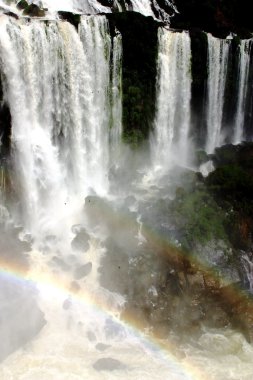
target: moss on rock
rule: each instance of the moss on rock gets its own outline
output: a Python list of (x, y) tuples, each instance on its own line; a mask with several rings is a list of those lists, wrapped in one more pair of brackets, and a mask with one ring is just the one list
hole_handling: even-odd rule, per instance
[(123, 118), (124, 136), (125, 140), (135, 146), (140, 144), (148, 136), (153, 123), (155, 113), (156, 85), (156, 66), (158, 42), (157, 33), (160, 24), (149, 17), (145, 17), (139, 13), (131, 12), (108, 14), (111, 29), (114, 33), (115, 27), (119, 30), (122, 36), (123, 50), (123, 65), (122, 69), (123, 87)]
[(77, 14), (65, 11), (59, 11), (58, 13), (61, 19), (68, 21), (70, 23), (75, 26), (76, 29), (78, 29), (78, 26), (80, 22), (81, 16), (80, 14)]

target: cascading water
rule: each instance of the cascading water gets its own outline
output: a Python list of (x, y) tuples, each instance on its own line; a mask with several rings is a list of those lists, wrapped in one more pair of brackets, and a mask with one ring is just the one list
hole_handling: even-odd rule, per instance
[(238, 91), (238, 97), (236, 113), (235, 122), (233, 141), (234, 144), (239, 144), (243, 140), (244, 136), (244, 122), (245, 108), (247, 96), (249, 77), (250, 56), (250, 52), (252, 41), (250, 40), (241, 40), (240, 45), (240, 56), (239, 60)]
[(207, 126), (206, 149), (207, 153), (213, 153), (214, 149), (223, 143), (222, 128), (223, 109), (224, 101), (224, 96), (226, 81), (229, 46), (229, 41), (216, 38), (209, 34), (208, 35), (208, 64), (207, 105)]
[(187, 32), (178, 33), (159, 28), (159, 35), (158, 71), (157, 86), (157, 99), (155, 123), (155, 134), (152, 148), (153, 160), (155, 166), (168, 168), (173, 161), (173, 154), (180, 148), (180, 157), (176, 157), (177, 163), (186, 164), (188, 158), (189, 148), (190, 115), (191, 87), (191, 57), (190, 38)]
[[(11, 144), (14, 188), (18, 189), (16, 199), (22, 207), (19, 217), (19, 223), (25, 225), (26, 232), (31, 233), (34, 251), (29, 252), (29, 266), (28, 277), (34, 284), (38, 292), (38, 302), (47, 322), (38, 336), (25, 350), (21, 348), (7, 359), (0, 368), (0, 377), (4, 380), (13, 378), (26, 380), (61, 379), (75, 380), (85, 377), (95, 379), (101, 378), (101, 371), (105, 371), (104, 379), (129, 378), (129, 370), (133, 379), (164, 378), (191, 380), (189, 376), (169, 356), (160, 354), (156, 358), (156, 348), (150, 348), (123, 324), (115, 320), (124, 303), (124, 298), (101, 287), (99, 280), (100, 259), (105, 249), (101, 248), (100, 240), (105, 232), (100, 233), (99, 225), (89, 224), (82, 210), (84, 199), (89, 193), (105, 194), (107, 190), (110, 153), (110, 137), (113, 148), (119, 143), (121, 131), (121, 62), (121, 36), (115, 35), (112, 47), (107, 21), (104, 16), (82, 18), (78, 33), (72, 25), (66, 22), (50, 22), (13, 20), (3, 15), (0, 20), (0, 44), (1, 66), (5, 80), (5, 98), (9, 106), (12, 117)], [(88, 215), (96, 212), (92, 196), (85, 203)], [(86, 241), (81, 248), (70, 242), (78, 234)], [(18, 322), (13, 315), (13, 324), (18, 327)], [(110, 74), (110, 58), (112, 58), (112, 71)], [(31, 318), (31, 325), (37, 322)], [(28, 287), (32, 286), (28, 280)]]
[[(122, 58), (122, 38), (119, 32), (113, 39), (113, 48), (112, 67), (111, 90), (111, 110), (110, 133), (110, 142), (111, 150), (113, 155), (117, 154), (120, 145), (122, 133)], [(112, 159), (117, 158), (113, 156)]]
[[(7, 97), (13, 117), (12, 136), (12, 144), (16, 165), (16, 176), (21, 189), (23, 210), (25, 219), (34, 228), (39, 222), (38, 231), (52, 218), (52, 212), (55, 216), (73, 196), (83, 200), (90, 188), (98, 194), (106, 194), (108, 187), (109, 153), (110, 91), (110, 64), (111, 42), (106, 19), (102, 16), (94, 19), (90, 17), (84, 18), (80, 25), (80, 37), (72, 25), (65, 22), (57, 24), (53, 22), (47, 27), (44, 23), (36, 22), (29, 24), (12, 22), (6, 19), (1, 22), (1, 49), (7, 86)], [(120, 58), (120, 52), (114, 59), (114, 66), (119, 64), (115, 61)], [(117, 72), (112, 76), (116, 82)]]
[[(79, 32), (67, 22), (13, 20), (0, 16), (0, 46), (1, 68), (5, 77), (4, 96), (11, 110), (12, 122), (12, 167), (16, 170), (12, 180), (16, 189), (15, 208), (21, 207), (18, 220), (32, 235), (34, 251), (28, 253), (30, 267), (28, 276), (35, 284), (39, 292), (38, 301), (48, 323), (34, 340), (7, 358), (0, 366), (0, 379), (5, 380), (57, 380), (102, 379), (187, 380), (208, 378), (197, 371), (197, 376), (188, 364), (188, 357), (196, 368), (207, 370), (210, 380), (239, 379), (248, 380), (252, 378), (252, 350), (243, 337), (226, 327), (217, 331), (201, 330), (195, 342), (179, 344), (180, 361), (176, 360), (155, 341), (154, 347), (148, 340), (139, 338), (137, 331), (129, 329), (113, 317), (119, 314), (125, 301), (124, 297), (103, 288), (100, 284), (101, 259), (106, 253), (104, 241), (108, 236), (122, 242), (116, 250), (116, 257), (125, 246), (131, 252), (131, 239), (136, 239), (140, 250), (150, 238), (139, 214), (135, 221), (138, 199), (135, 195), (122, 201), (131, 204), (133, 222), (129, 217), (115, 216), (115, 209), (109, 210), (95, 194), (104, 196), (108, 193), (110, 165), (121, 151), (120, 144), (122, 130), (121, 67), (122, 43), (120, 33), (111, 40), (105, 16), (83, 17), (79, 26)], [(191, 56), (189, 34), (160, 29), (157, 89), (157, 110), (152, 158), (157, 166), (168, 169), (170, 160), (185, 166), (188, 162), (190, 146)], [(152, 283), (151, 287), (141, 290), (141, 299), (147, 296), (158, 297), (159, 289)], [(115, 268), (122, 284), (129, 273), (123, 273), (124, 258)], [(137, 278), (141, 287), (146, 284), (145, 257), (142, 274), (144, 280)], [(137, 189), (138, 197), (144, 199), (143, 209), (147, 206), (144, 198), (148, 194)], [(153, 318), (158, 318), (164, 307), (162, 303), (161, 309), (153, 310)], [(5, 189), (4, 176), (0, 170), (0, 188)], [(140, 258), (129, 253), (130, 260), (135, 264)], [(12, 270), (13, 283), (20, 273)], [(248, 263), (248, 274), (252, 277), (252, 263)], [(224, 73), (219, 68), (219, 74), (223, 79)], [(221, 65), (219, 59), (213, 64)], [(86, 199), (83, 211), (84, 198), (90, 194)]]
[[(151, 16), (156, 19), (159, 19), (169, 23), (170, 17), (166, 11), (166, 10), (170, 9), (171, 13), (177, 12), (176, 7), (173, 1), (164, 0), (164, 5), (162, 5), (156, 0), (112, 0), (107, 2), (96, 0), (27, 0), (28, 4), (35, 4), (44, 8), (47, 9), (49, 14), (54, 14), (58, 11), (62, 11), (75, 12), (87, 14), (110, 13), (114, 11), (132, 10), (141, 13), (146, 16)], [(15, 5), (18, 1), (16, 0), (0, 0), (0, 7), (2, 6), (6, 10), (10, 10), (16, 12)]]

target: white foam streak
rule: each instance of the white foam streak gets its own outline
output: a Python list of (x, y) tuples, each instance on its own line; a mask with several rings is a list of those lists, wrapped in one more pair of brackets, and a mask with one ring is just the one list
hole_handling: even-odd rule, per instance
[(239, 144), (244, 138), (244, 130), (243, 132), (244, 124), (244, 117), (245, 113), (244, 113), (246, 102), (248, 86), (249, 75), (250, 57), (250, 49), (252, 41), (250, 40), (241, 40), (240, 45), (239, 73), (238, 94), (237, 108), (236, 110), (235, 127), (233, 141), (234, 144)]
[(157, 108), (155, 122), (155, 135), (153, 149), (153, 159), (156, 166), (169, 167), (172, 150), (175, 152), (180, 148), (180, 156), (177, 157), (177, 162), (186, 164), (188, 156), (188, 146), (190, 126), (191, 75), (190, 68), (191, 58), (190, 38), (188, 32), (176, 33), (160, 28), (159, 33), (158, 77), (157, 80)]
[[(110, 138), (112, 153), (117, 156), (119, 153), (120, 146), (122, 133), (122, 58), (122, 36), (118, 33), (113, 39), (113, 49), (112, 68), (111, 101), (112, 105), (111, 110)], [(115, 157), (111, 157), (114, 159)]]
[(209, 34), (208, 35), (208, 82), (207, 89), (208, 93), (207, 104), (207, 127), (206, 150), (209, 153), (213, 153), (214, 149), (223, 143), (222, 132), (222, 124), (223, 112), (224, 98), (227, 70), (229, 47), (229, 41), (216, 38)]

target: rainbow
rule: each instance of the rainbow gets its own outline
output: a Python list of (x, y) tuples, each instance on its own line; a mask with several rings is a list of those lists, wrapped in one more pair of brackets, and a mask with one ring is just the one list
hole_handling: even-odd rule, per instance
[[(32, 283), (35, 287), (39, 285), (40, 289), (44, 289), (49, 295), (53, 293), (59, 295), (59, 297), (67, 297), (71, 296), (75, 302), (79, 302), (97, 313), (115, 318), (115, 315), (113, 311), (108, 309), (108, 307), (102, 298), (96, 297), (87, 291), (82, 289), (80, 292), (73, 291), (65, 281), (54, 278), (51, 274), (35, 270), (29, 270), (13, 265), (8, 264), (6, 261), (0, 261), (0, 275), (7, 276), (10, 281), (22, 281)], [(143, 327), (140, 321), (135, 320), (132, 318), (128, 318), (123, 320), (117, 318), (117, 323), (118, 323), (132, 334), (141, 340), (145, 347), (158, 357), (160, 361), (173, 363), (186, 380), (208, 380), (207, 373), (206, 375), (190, 362), (185, 359), (183, 363), (176, 358), (172, 353), (175, 349), (169, 341), (163, 341), (154, 335), (148, 336), (143, 333)]]
[[(80, 303), (93, 311), (99, 315), (115, 318), (115, 314), (116, 310), (109, 308), (102, 296), (89, 292), (89, 289), (82, 288), (80, 291), (70, 286), (69, 280), (61, 276), (57, 276), (47, 271), (43, 271), (39, 268), (32, 266), (29, 268), (25, 265), (18, 264), (14, 262), (10, 262), (6, 254), (4, 259), (0, 259), (0, 274), (7, 276), (12, 281), (29, 281), (36, 287), (43, 290), (47, 295), (53, 294), (65, 299), (69, 297), (74, 301)], [(124, 314), (121, 319), (117, 319), (117, 323), (121, 325), (140, 340), (151, 352), (158, 356), (163, 362), (174, 363), (187, 380), (208, 380), (210, 376), (188, 359), (179, 360), (173, 353), (176, 349), (175, 345), (169, 341), (162, 340), (154, 333), (148, 335), (144, 333), (145, 327), (141, 321), (136, 319), (133, 315)], [(202, 263), (198, 262), (193, 256), (186, 255), (183, 251), (173, 246), (150, 228), (144, 225), (142, 233), (155, 252), (166, 257), (172, 263), (181, 271), (185, 270), (185, 265), (191, 265), (194, 270), (199, 270), (211, 277), (214, 281), (218, 280), (217, 275)], [(115, 215), (114, 211), (107, 205), (99, 204), (91, 205), (95, 208), (107, 218), (111, 221), (113, 229), (120, 225), (120, 229), (134, 222), (129, 216), (123, 215)], [(243, 305), (245, 296), (236, 288), (229, 288), (224, 294), (228, 303), (241, 302)], [(174, 260), (179, 257), (179, 262)]]

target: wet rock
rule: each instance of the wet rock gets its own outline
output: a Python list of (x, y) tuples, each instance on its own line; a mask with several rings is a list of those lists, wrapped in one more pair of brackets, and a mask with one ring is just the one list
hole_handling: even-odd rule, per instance
[[(75, 238), (72, 240), (71, 245), (74, 250), (84, 252), (82, 251), (87, 251), (89, 248), (89, 241), (90, 237), (89, 235), (84, 228), (80, 228), (76, 234)], [(72, 230), (75, 231), (78, 229), (73, 227), (72, 226)]]
[(31, 245), (27, 242), (19, 240), (19, 234), (20, 230), (11, 225), (7, 226), (0, 224), (0, 239), (1, 243), (0, 248), (0, 260), (2, 263), (6, 263), (7, 267), (12, 269), (12, 267), (17, 268), (24, 271), (28, 270), (29, 267), (27, 251), (28, 253), (31, 249)]
[(64, 310), (69, 310), (70, 309), (72, 305), (71, 298), (67, 298), (63, 303), (63, 306), (62, 306)]
[(76, 14), (71, 12), (63, 11), (59, 11), (58, 13), (61, 19), (66, 20), (73, 25), (74, 25), (77, 30), (78, 28), (78, 26), (80, 22), (80, 18), (81, 18), (80, 14)]
[(23, 14), (28, 16), (35, 17), (45, 17), (46, 14), (45, 9), (40, 8), (40, 7), (35, 4), (31, 4), (24, 8)]
[(63, 259), (56, 256), (55, 255), (52, 259), (53, 264), (54, 264), (60, 268), (64, 271), (69, 271), (70, 269), (70, 265), (67, 264)]
[(108, 339), (117, 337), (124, 336), (125, 335), (125, 331), (123, 326), (117, 321), (112, 318), (107, 318), (106, 322), (105, 323), (105, 332), (106, 336)]
[(98, 343), (95, 347), (97, 350), (102, 352), (109, 348), (110, 346), (111, 345), (100, 343)]
[(0, 274), (0, 306), (1, 310), (0, 321), (0, 339), (1, 343), (0, 348), (0, 362), (16, 350), (22, 347), (37, 335), (46, 323), (44, 315), (38, 306), (36, 301), (37, 293), (32, 284), (22, 279), (10, 275)]
[(86, 264), (79, 267), (75, 269), (74, 276), (76, 280), (79, 280), (83, 278), (84, 277), (85, 277), (91, 272), (92, 268), (92, 262), (91, 264), (90, 262)]
[(10, 11), (8, 12), (4, 12), (5, 15), (12, 17), (17, 20), (19, 19), (19, 16), (16, 14)]
[(23, 10), (27, 8), (29, 5), (27, 1), (25, 0), (20, 0), (17, 4), (17, 8), (21, 10), (23, 9)]
[(93, 365), (94, 368), (98, 371), (107, 371), (122, 370), (126, 369), (126, 367), (123, 363), (116, 359), (110, 358), (110, 357), (108, 358), (102, 358), (96, 361)]

